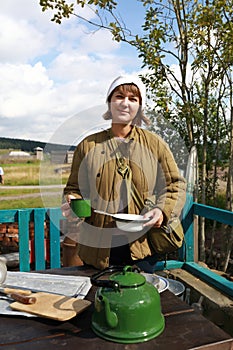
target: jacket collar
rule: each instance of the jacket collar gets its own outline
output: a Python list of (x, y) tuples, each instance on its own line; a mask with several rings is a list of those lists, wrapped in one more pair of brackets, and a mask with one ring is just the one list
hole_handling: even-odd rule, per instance
[[(134, 125), (133, 124), (131, 131), (125, 139), (125, 141), (123, 142), (127, 143), (131, 142), (135, 139), (136, 133), (136, 128), (138, 128)], [(114, 138), (115, 138), (115, 135), (114, 135), (111, 127), (109, 130), (108, 128), (108, 135), (109, 139)]]

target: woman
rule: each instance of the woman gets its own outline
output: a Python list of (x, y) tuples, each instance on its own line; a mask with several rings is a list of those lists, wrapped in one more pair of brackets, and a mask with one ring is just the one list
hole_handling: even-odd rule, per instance
[[(143, 113), (145, 102), (144, 86), (137, 78), (117, 77), (110, 86), (107, 96), (108, 111), (104, 114), (104, 119), (112, 119), (111, 128), (86, 137), (77, 147), (75, 151), (70, 176), (64, 191), (64, 197), (67, 202), (62, 205), (63, 215), (69, 217), (70, 213), (69, 204), (72, 198), (90, 198), (92, 209), (91, 217), (77, 224), (77, 238), (67, 235), (64, 241), (63, 258), (63, 265), (78, 265), (83, 262), (99, 269), (103, 269), (111, 264), (133, 264), (158, 254), (163, 254), (175, 250), (182, 245), (183, 233), (179, 218), (183, 206), (185, 202), (185, 181), (180, 175), (172, 154), (167, 144), (157, 135), (141, 128), (142, 122), (149, 124), (148, 120)], [(118, 230), (113, 219), (108, 216), (96, 213), (95, 209), (111, 213), (123, 212), (137, 214), (142, 214), (150, 220), (144, 224), (144, 228), (140, 233), (134, 234)]]

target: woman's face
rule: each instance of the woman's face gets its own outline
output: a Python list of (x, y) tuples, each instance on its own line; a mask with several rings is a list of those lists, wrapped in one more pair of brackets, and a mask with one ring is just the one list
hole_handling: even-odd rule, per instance
[(114, 123), (127, 124), (131, 124), (137, 113), (140, 106), (140, 99), (138, 95), (131, 90), (122, 88), (122, 86), (115, 89), (112, 95), (110, 103), (110, 109), (112, 116), (112, 122)]

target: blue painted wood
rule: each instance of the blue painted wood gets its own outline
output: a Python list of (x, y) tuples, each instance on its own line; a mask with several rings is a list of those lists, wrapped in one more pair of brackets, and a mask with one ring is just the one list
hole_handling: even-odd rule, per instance
[(233, 226), (233, 212), (232, 212), (218, 208), (213, 207), (204, 205), (205, 204), (193, 203), (193, 212), (196, 216), (197, 215), (204, 217), (208, 219), (215, 220), (219, 222)]
[(194, 228), (193, 221), (193, 197), (191, 194), (187, 194), (186, 198), (186, 202), (182, 213), (182, 218), (181, 222), (184, 230), (185, 236), (184, 243), (180, 249), (179, 252), (179, 260), (184, 261), (194, 261), (194, 236), (193, 232)]
[(221, 276), (220, 276), (207, 268), (204, 267), (194, 262), (190, 262), (188, 263), (184, 263), (183, 268), (192, 274), (198, 277), (207, 283), (213, 286), (222, 292), (231, 297), (233, 297), (233, 282), (228, 280)]
[(161, 271), (167, 269), (169, 270), (174, 269), (182, 269), (184, 264), (184, 262), (183, 261), (173, 260), (169, 260), (165, 261), (159, 261), (153, 266), (153, 270), (156, 271)]
[(18, 209), (13, 210), (13, 209), (11, 210), (0, 210), (0, 223), (6, 223), (17, 222)]
[[(44, 228), (44, 222), (47, 213), (51, 213), (52, 220), (50, 222), (49, 220), (51, 237), (49, 237), (50, 253), (50, 260), (49, 264), (51, 268), (60, 267), (60, 233), (59, 220), (64, 218), (62, 215), (60, 208), (54, 208), (50, 209), (46, 208), (28, 208), (24, 209), (16, 209), (0, 210), (0, 223), (13, 223), (17, 222), (19, 226), (19, 259), (20, 271), (30, 271), (30, 243), (33, 245), (35, 262), (35, 270), (39, 270), (44, 269), (46, 265), (45, 260), (45, 251)], [(35, 227), (34, 228), (35, 231), (34, 242), (30, 242), (29, 237), (29, 222), (34, 222)]]
[(34, 209), (34, 239), (35, 259), (35, 270), (41, 270), (45, 269), (45, 244), (44, 238), (45, 240), (44, 233), (45, 214), (45, 210), (42, 208), (36, 208), (38, 209)]
[[(30, 257), (29, 246), (29, 228), (30, 212), (27, 210), (17, 210), (18, 214), (17, 220), (18, 221), (19, 233), (19, 258), (20, 256), (19, 267), (20, 271), (22, 271), (26, 272), (30, 271), (30, 265), (29, 261)], [(13, 222), (17, 221), (15, 219), (14, 218)]]
[(58, 268), (61, 266), (60, 255), (60, 220), (63, 219), (60, 208), (51, 208), (48, 214), (50, 222), (50, 267), (53, 268)]
[[(50, 225), (50, 268), (60, 267), (60, 228), (59, 221), (63, 218), (61, 214), (60, 208), (30, 208), (28, 209), (22, 209), (0, 210), (0, 223), (18, 222), (19, 226), (19, 244), (20, 266), (20, 271), (30, 271), (29, 232), (29, 221), (35, 221), (35, 258), (36, 262), (35, 269), (44, 269), (45, 265), (44, 242), (44, 219), (48, 218)], [(179, 250), (179, 261), (172, 260), (164, 262), (164, 261), (157, 262), (154, 267), (155, 271), (166, 269), (183, 268), (204, 281), (217, 288), (224, 293), (233, 297), (233, 283), (218, 275), (206, 268), (201, 266), (194, 262), (194, 254), (193, 247), (194, 243), (193, 230), (193, 215), (197, 215), (224, 223), (229, 225), (233, 225), (233, 213), (228, 211), (192, 202), (192, 196), (187, 195), (186, 203), (183, 211), (182, 222), (184, 228), (186, 245)]]

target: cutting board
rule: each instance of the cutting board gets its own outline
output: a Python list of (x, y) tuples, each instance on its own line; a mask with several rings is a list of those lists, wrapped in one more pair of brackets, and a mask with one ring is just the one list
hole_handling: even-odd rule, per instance
[(92, 303), (87, 300), (74, 298), (61, 295), (41, 292), (30, 294), (37, 299), (36, 300), (35, 304), (23, 304), (19, 302), (14, 302), (9, 305), (14, 310), (31, 313), (40, 317), (50, 318), (56, 320), (61, 321), (65, 321), (71, 319), (84, 310)]

